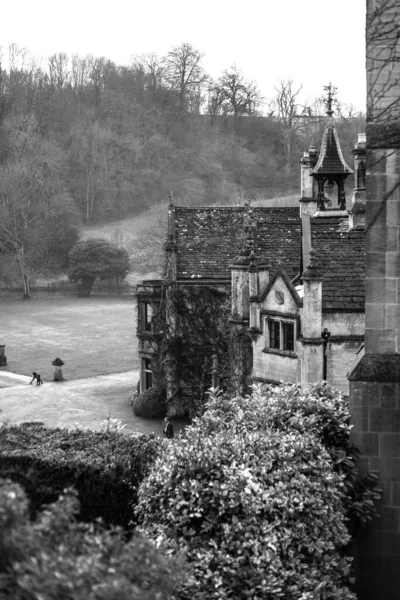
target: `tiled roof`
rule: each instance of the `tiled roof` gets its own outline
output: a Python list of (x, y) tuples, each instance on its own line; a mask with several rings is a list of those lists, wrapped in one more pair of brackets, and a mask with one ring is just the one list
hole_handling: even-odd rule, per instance
[[(244, 228), (245, 207), (206, 207), (192, 208), (174, 207), (174, 228), (177, 252), (177, 279), (213, 278), (218, 279), (230, 279), (229, 266), (242, 249), (245, 235)], [(257, 256), (263, 256), (269, 259), (272, 267), (283, 266), (290, 277), (294, 278), (300, 271), (301, 240), (301, 221), (298, 207), (288, 208), (255, 207), (251, 210), (256, 224), (256, 238), (255, 251)]]
[(338, 310), (353, 310), (363, 312), (365, 304), (365, 232), (361, 230), (348, 231), (347, 220), (340, 217), (316, 217), (311, 219), (312, 245), (316, 252), (318, 268), (323, 272), (322, 295), (323, 309)]
[(329, 175), (338, 174), (345, 174), (347, 175), (353, 173), (353, 170), (348, 166), (344, 160), (340, 145), (335, 126), (332, 124), (325, 129), (318, 161), (311, 174)]

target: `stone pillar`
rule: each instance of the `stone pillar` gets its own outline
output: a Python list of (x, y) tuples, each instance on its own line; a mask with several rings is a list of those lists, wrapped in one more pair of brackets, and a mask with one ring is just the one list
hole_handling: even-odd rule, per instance
[(354, 159), (354, 164), (355, 186), (353, 192), (351, 206), (349, 210), (349, 229), (365, 229), (366, 223), (365, 207), (366, 203), (366, 138), (365, 134), (358, 134), (358, 140), (353, 151)]
[[(358, 600), (397, 600), (400, 596), (400, 334), (400, 196), (398, 187), (400, 180), (400, 62), (389, 60), (391, 39), (386, 30), (398, 22), (400, 17), (398, 1), (383, 3), (379, 0), (367, 0), (367, 102), (366, 253), (366, 315), (365, 354), (350, 375), (350, 407), (353, 423), (353, 441), (361, 451), (361, 466), (367, 470), (374, 469), (378, 471), (383, 493), (380, 509), (381, 517), (367, 529), (358, 533), (356, 539), (356, 567)], [(383, 10), (378, 19), (377, 9)]]
[(312, 177), (311, 173), (317, 162), (318, 154), (314, 146), (310, 146), (309, 150), (305, 151), (300, 161), (301, 167), (301, 187), (300, 210), (300, 215), (306, 214), (312, 216), (317, 210), (317, 201), (316, 182), (314, 177)]
[(218, 357), (215, 353), (213, 356), (212, 354), (212, 374), (211, 372), (212, 378), (212, 386), (214, 389), (218, 387), (219, 387), (218, 363)]
[(310, 251), (310, 262), (302, 276), (304, 288), (302, 322), (302, 336), (301, 385), (308, 385), (322, 381), (323, 375), (323, 340), (321, 336), (322, 332), (322, 275), (319, 271), (315, 263), (315, 252), (312, 248)]
[(238, 257), (233, 265), (231, 265), (231, 314), (242, 319), (249, 319), (249, 274), (248, 270), (249, 266), (249, 260), (247, 259)]
[(58, 356), (56, 359), (52, 361), (52, 365), (54, 366), (54, 375), (53, 377), (54, 381), (64, 381), (63, 372), (62, 373), (62, 368), (65, 363)]
[(0, 366), (6, 366), (7, 364), (7, 359), (5, 353), (5, 345), (0, 345)]
[(259, 329), (258, 316), (259, 286), (258, 268), (256, 262), (255, 257), (253, 252), (250, 257), (249, 276), (249, 304), (250, 302), (249, 311), (249, 327), (252, 331)]

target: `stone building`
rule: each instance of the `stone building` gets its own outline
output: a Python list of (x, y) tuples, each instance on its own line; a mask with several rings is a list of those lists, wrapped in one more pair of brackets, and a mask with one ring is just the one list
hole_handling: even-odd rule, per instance
[[(351, 367), (361, 356), (360, 350), (364, 340), (364, 284), (365, 262), (364, 239), (365, 217), (365, 136), (360, 136), (354, 151), (355, 186), (350, 211), (346, 210), (345, 179), (354, 173), (344, 161), (334, 123), (329, 95), (326, 127), (319, 154), (312, 146), (301, 159), (301, 191), (298, 208), (232, 207), (216, 207), (186, 208), (170, 205), (166, 261), (166, 278), (161, 281), (143, 282), (138, 288), (139, 325), (138, 329), (142, 392), (152, 384), (165, 387), (170, 415), (182, 413), (199, 390), (203, 393), (211, 384), (212, 371), (221, 378), (220, 385), (229, 380), (235, 392), (245, 392), (253, 381), (277, 383), (281, 381), (309, 384), (323, 379), (348, 392), (347, 375)], [(218, 313), (217, 303), (224, 304), (228, 298), (230, 306), (225, 325), (229, 331), (228, 347), (221, 342), (223, 313)], [(201, 306), (200, 314), (218, 315), (207, 324), (194, 310), (211, 293), (210, 304)], [(189, 369), (187, 361), (196, 341), (200, 343)], [(196, 353), (199, 372), (196, 381), (190, 378), (190, 371), (196, 369)], [(196, 332), (190, 332), (190, 324), (201, 323)], [(225, 360), (228, 355), (230, 364), (226, 370)], [(164, 343), (168, 336), (173, 343)]]
[(366, 305), (365, 354), (350, 375), (350, 408), (354, 425), (353, 438), (362, 453), (361, 465), (367, 470), (377, 470), (383, 491), (379, 518), (367, 529), (358, 533), (357, 540), (357, 589), (359, 600), (397, 600), (400, 596), (400, 335), (400, 60), (398, 35), (400, 18), (400, 6), (397, 0), (367, 0), (367, 170), (366, 235)]

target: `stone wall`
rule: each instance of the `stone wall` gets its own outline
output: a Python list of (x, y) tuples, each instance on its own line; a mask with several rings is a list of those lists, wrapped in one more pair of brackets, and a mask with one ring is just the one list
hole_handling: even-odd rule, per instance
[(263, 352), (265, 345), (265, 339), (261, 335), (262, 341), (257, 344), (257, 351), (254, 353), (253, 376), (256, 380), (262, 380), (268, 382), (296, 382), (297, 378), (299, 358), (301, 355), (301, 344), (297, 342), (295, 348), (298, 357), (289, 357), (282, 354)]
[(367, 0), (367, 106), (366, 249), (367, 254), (365, 354), (350, 376), (350, 408), (354, 425), (353, 439), (362, 452), (361, 468), (378, 470), (383, 493), (380, 509), (381, 517), (367, 530), (359, 532), (356, 539), (357, 592), (360, 600), (398, 600), (400, 593), (400, 337), (400, 71), (400, 49), (398, 37), (398, 26), (400, 19), (400, 6), (397, 0)]
[(327, 371), (329, 384), (336, 388), (340, 389), (343, 393), (348, 394), (349, 392), (349, 386), (348, 375), (357, 358), (357, 353), (360, 349), (360, 340), (354, 340), (340, 343), (338, 342), (329, 342), (327, 346)]

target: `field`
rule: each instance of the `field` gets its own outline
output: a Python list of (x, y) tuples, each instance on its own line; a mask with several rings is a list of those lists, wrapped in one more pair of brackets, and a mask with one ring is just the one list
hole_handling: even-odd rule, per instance
[(45, 379), (51, 379), (53, 372), (52, 361), (59, 356), (65, 363), (64, 374), (67, 379), (77, 379), (138, 369), (135, 301), (130, 297), (93, 297), (86, 298), (62, 298), (24, 301), (4, 299), (0, 299), (0, 344), (6, 344), (7, 370), (20, 374), (29, 375), (35, 370), (39, 371)]

